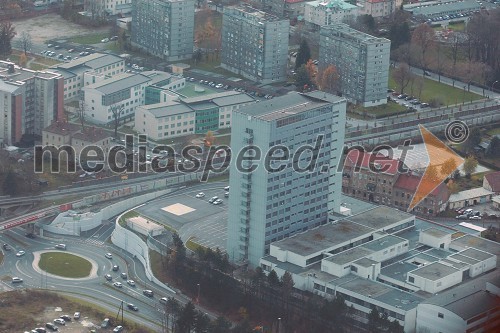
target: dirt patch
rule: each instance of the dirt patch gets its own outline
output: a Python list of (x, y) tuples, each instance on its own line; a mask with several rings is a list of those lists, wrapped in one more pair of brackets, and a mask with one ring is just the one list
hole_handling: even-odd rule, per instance
[[(85, 314), (81, 313), (83, 317), (79, 320), (72, 320), (68, 323), (67, 321), (65, 326), (57, 325), (59, 328), (59, 332), (64, 333), (87, 333), (94, 328), (98, 328), (102, 320), (97, 320), (83, 316)], [(58, 307), (47, 307), (35, 320), (39, 326), (36, 327), (45, 327), (45, 323), (51, 322), (52, 324), (54, 319), (58, 318), (62, 315), (68, 315), (71, 317), (73, 317), (74, 312), (68, 311), (70, 310)]]
[(109, 31), (109, 27), (101, 27), (97, 28), (93, 27), (85, 27), (65, 20), (57, 14), (52, 13), (24, 20), (14, 21), (13, 24), (17, 33), (15, 40), (25, 31), (31, 35), (33, 43), (40, 44), (44, 43), (47, 40), (57, 38), (63, 39), (78, 36), (100, 33)]

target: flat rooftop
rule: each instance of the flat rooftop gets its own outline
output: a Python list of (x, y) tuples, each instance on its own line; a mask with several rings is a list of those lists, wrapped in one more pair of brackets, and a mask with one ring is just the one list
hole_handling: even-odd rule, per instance
[(500, 256), (500, 243), (494, 242), (490, 240), (483, 238), (471, 235), (464, 235), (463, 237), (457, 238), (451, 242), (450, 247), (452, 249), (458, 250), (458, 251), (472, 247), (473, 248), (480, 249), (483, 251)]
[(352, 248), (335, 255), (332, 256), (325, 259), (324, 260), (332, 262), (338, 265), (343, 265), (358, 260), (367, 256), (374, 252), (361, 246), (357, 246), (359, 247)]
[(369, 242), (362, 245), (363, 248), (376, 252), (380, 251), (384, 249), (389, 248), (393, 246), (404, 242), (409, 242), (406, 239), (392, 235), (386, 235), (382, 237)]
[(466, 320), (489, 311), (493, 309), (498, 308), (499, 304), (498, 296), (484, 290), (480, 290), (472, 294), (459, 299), (457, 299), (453, 302), (446, 304), (445, 308), (450, 311), (456, 314), (465, 320)]
[(378, 230), (386, 228), (390, 226), (406, 220), (414, 220), (414, 216), (405, 212), (392, 208), (385, 206), (378, 206), (374, 208), (353, 216), (348, 217), (347, 220), (354, 222), (358, 224)]
[(460, 255), (475, 259), (475, 260), (482, 261), (486, 260), (494, 256), (494, 255), (475, 248), (469, 248), (459, 253)]
[(334, 224), (330, 224), (319, 227), (280, 241), (272, 243), (272, 246), (276, 246), (282, 250), (286, 250), (303, 256), (307, 256), (319, 252), (329, 249), (349, 241), (349, 240), (373, 233), (374, 230), (359, 224), (355, 224), (346, 220), (342, 220)]
[(406, 262), (396, 262), (396, 263), (383, 267), (380, 274), (399, 281), (406, 282), (407, 280), (407, 273), (414, 270), (418, 268), (418, 266), (417, 265)]
[(415, 270), (409, 273), (433, 281), (441, 279), (449, 275), (457, 272), (459, 270), (454, 268), (438, 262), (433, 263), (429, 264)]
[[(37, 77), (43, 79), (52, 79), (57, 78), (63, 76), (58, 73), (50, 72), (50, 70), (36, 71), (18, 66), (14, 63), (5, 61), (0, 61), (0, 79), (9, 79), (15, 81), (25, 81), (32, 78)], [(14, 71), (11, 73), (9, 72), (8, 67), (10, 65), (14, 65)]]
[(117, 92), (121, 90), (128, 89), (147, 82), (151, 80), (150, 78), (144, 75), (140, 74), (125, 73), (121, 73), (110, 78), (84, 87), (84, 89), (94, 89), (104, 94), (109, 94)]
[(343, 291), (338, 289), (346, 289), (353, 293), (356, 293), (379, 301), (407, 311), (415, 308), (418, 304), (424, 300), (424, 298), (418, 296), (381, 283), (376, 281), (360, 278), (351, 274), (347, 276), (336, 280), (329, 283), (336, 285), (338, 290), (341, 292)]
[(440, 249), (439, 249), (434, 248), (424, 252), (426, 254), (430, 255), (434, 257), (440, 258), (442, 259), (447, 257), (451, 255), (453, 253), (451, 252)]
[(452, 233), (451, 232), (447, 232), (443, 230), (441, 230), (433, 227), (422, 231), (420, 232), (437, 238), (442, 238), (447, 236)]
[(366, 258), (362, 258), (354, 262), (356, 264), (365, 267), (369, 267), (378, 263), (377, 261)]
[[(289, 94), (268, 100), (249, 106), (242, 108), (236, 112), (250, 116), (257, 119), (270, 122), (289, 117), (330, 104), (331, 103), (327, 98), (321, 99), (316, 95), (318, 94), (312, 95), (304, 94), (296, 92), (290, 92)], [(343, 101), (342, 97), (337, 97), (339, 101)]]
[(477, 264), (479, 261), (475, 259), (469, 257), (463, 256), (459, 254), (455, 254), (450, 256), (449, 257), (449, 258), (460, 261), (461, 262), (467, 263), (471, 265)]
[(189, 112), (193, 112), (193, 110), (184, 104), (172, 101), (161, 103), (140, 106), (137, 108), (141, 108), (147, 110), (153, 114), (157, 118), (165, 117), (173, 115), (182, 114)]

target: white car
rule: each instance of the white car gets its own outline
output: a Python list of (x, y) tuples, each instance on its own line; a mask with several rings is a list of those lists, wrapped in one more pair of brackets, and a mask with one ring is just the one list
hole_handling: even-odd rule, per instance
[(13, 277), (12, 279), (12, 283), (22, 283), (23, 281), (23, 279), (18, 277)]
[(218, 199), (214, 201), (213, 204), (216, 205), (222, 204), (224, 202), (220, 199)]
[(223, 87), (223, 85), (221, 84), (217, 84), (215, 87), (219, 89)]
[(127, 284), (129, 284), (131, 286), (135, 286), (135, 281), (133, 280), (127, 280)]
[(230, 190), (230, 186), (228, 186), (224, 187), (225, 192), (226, 191), (229, 191)]
[(472, 220), (481, 220), (481, 217), (479, 216), (470, 216), (469, 219)]
[(163, 304), (167, 304), (168, 300), (166, 297), (164, 297), (160, 299), (159, 302)]
[(122, 286), (122, 283), (118, 282), (114, 282), (113, 285), (118, 288), (122, 288), (123, 284)]
[(64, 319), (58, 318), (56, 319), (54, 319), (53, 322), (60, 325), (66, 325), (66, 323)]
[(75, 312), (73, 318), (76, 320), (80, 319), (80, 312)]
[(17, 257), (21, 257), (21, 256), (25, 255), (26, 252), (21, 250), (22, 251), (17, 252), (16, 255)]
[(201, 192), (195, 195), (197, 196), (194, 197), (198, 198), (202, 198), (205, 197), (205, 194), (202, 192)]
[(105, 38), (101, 40), (101, 43), (105, 43), (109, 42), (109, 38)]
[(216, 197), (218, 196), (215, 196), (211, 198), (211, 200), (210, 198), (208, 202), (211, 203), (213, 203), (220, 198)]
[(112, 259), (112, 254), (110, 253), (106, 253), (105, 256), (106, 258), (111, 259)]

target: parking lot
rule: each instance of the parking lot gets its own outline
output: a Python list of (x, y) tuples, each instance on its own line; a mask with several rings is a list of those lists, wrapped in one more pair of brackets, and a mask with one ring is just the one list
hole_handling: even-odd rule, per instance
[[(228, 184), (215, 184), (208, 186), (202, 192), (206, 195), (202, 198), (195, 198), (198, 192), (187, 192), (152, 201), (136, 210), (142, 215), (160, 223), (164, 223), (176, 229), (184, 242), (192, 238), (200, 245), (214, 249), (218, 247), (223, 250), (226, 248), (227, 212), (227, 198), (223, 196), (225, 192), (224, 187)], [(215, 205), (208, 202), (208, 200), (217, 195), (223, 202), (219, 205)]]

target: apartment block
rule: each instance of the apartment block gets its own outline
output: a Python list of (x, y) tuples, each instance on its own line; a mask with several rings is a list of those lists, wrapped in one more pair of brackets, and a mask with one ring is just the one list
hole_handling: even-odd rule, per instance
[[(125, 60), (115, 55), (98, 53), (94, 53), (66, 63), (61, 63), (53, 66), (50, 70), (60, 74), (64, 77), (64, 100), (79, 99), (82, 88), (101, 79), (104, 79), (125, 72)], [(83, 79), (85, 75), (89, 78), (87, 80)]]
[(222, 31), (222, 54), (221, 67), (251, 80), (262, 83), (269, 83), (283, 81), (287, 78), (286, 68), (287, 64), (289, 33), (289, 20), (281, 19), (275, 16), (246, 5), (224, 7)]
[(194, 18), (195, 0), (138, 0), (132, 2), (132, 32), (131, 41), (133, 46), (141, 49), (153, 55), (168, 61), (174, 61), (192, 58), (194, 43)]
[(320, 71), (333, 64), (339, 72), (342, 95), (352, 102), (366, 107), (386, 104), (389, 69), (390, 41), (384, 38), (378, 38), (356, 30), (343, 23), (337, 23), (327, 26), (321, 27), (320, 34), (320, 44), (319, 61)]
[(48, 71), (35, 71), (17, 66), (13, 63), (0, 60), (0, 145), (13, 145), (21, 141), (22, 135), (28, 135), (41, 136), (42, 130), (56, 120), (64, 118), (63, 99), (64, 80), (61, 75)]
[[(269, 248), (271, 243), (329, 222), (329, 213), (340, 211), (341, 174), (336, 172), (341, 153), (344, 137), (346, 100), (337, 96), (317, 91), (305, 94), (292, 93), (234, 111), (231, 128), (231, 148), (235, 153), (252, 145), (261, 149), (262, 155), (258, 159), (245, 161), (242, 167), (247, 168), (252, 164), (258, 167), (252, 172), (242, 172), (232, 160), (230, 176), (230, 186), (237, 191), (229, 199), (228, 231), (227, 252), (230, 259), (236, 262), (247, 262), (253, 266), (258, 265), (261, 257), (269, 253)], [(264, 157), (269, 150), (278, 145), (287, 147), (291, 156), (279, 167), (273, 164), (271, 170), (265, 168)], [(313, 155), (310, 153), (298, 154), (304, 149), (303, 145), (316, 145), (319, 149), (314, 167), (300, 171), (297, 166), (303, 167), (311, 162)], [(292, 157), (294, 153), (298, 153), (295, 169)]]
[(317, 28), (330, 25), (334, 23), (341, 23), (347, 20), (356, 18), (360, 8), (357, 6), (341, 0), (335, 0), (325, 1), (318, 0), (305, 3), (304, 20), (307, 22)]
[(277, 16), (286, 18), (293, 19), (304, 15), (304, 9), (307, 2), (304, 0), (265, 0), (265, 5), (266, 11), (270, 12), (277, 15)]
[(360, 6), (360, 15), (370, 15), (375, 18), (386, 17), (390, 15), (396, 11), (402, 4), (402, 0), (361, 0), (356, 3)]

